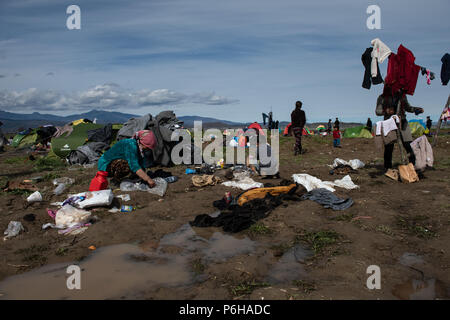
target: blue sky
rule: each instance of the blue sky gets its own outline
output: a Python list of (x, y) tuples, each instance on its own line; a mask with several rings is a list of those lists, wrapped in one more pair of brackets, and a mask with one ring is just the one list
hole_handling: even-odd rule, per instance
[[(134, 1), (104, 0), (16, 0), (0, 2), (0, 108), (7, 111), (25, 113), (37, 111), (64, 115), (96, 109), (141, 114), (172, 110), (178, 115), (200, 115), (235, 121), (261, 121), (261, 113), (272, 110), (276, 120), (288, 120), (296, 100), (302, 100), (308, 121), (324, 121), (338, 116), (342, 121), (364, 121), (369, 117), (375, 120), (375, 102), (382, 89), (380, 85), (367, 90), (361, 87), (364, 71), (360, 57), (373, 38), (379, 38), (395, 52), (401, 43), (415, 54), (416, 64), (430, 68), (437, 75), (430, 86), (426, 84), (426, 78), (420, 75), (415, 94), (408, 99), (412, 105), (423, 107), (426, 114), (437, 118), (447, 100), (450, 88), (440, 83), (441, 56), (450, 51), (449, 16), (450, 4), (449, 0), (398, 0), (394, 1), (336, 0), (301, 1), (297, 0), (268, 1), (264, 0), (138, 0)], [(76, 3), (81, 9), (81, 30), (67, 30), (66, 25), (66, 7)], [(367, 6), (375, 4), (381, 8), (381, 30), (370, 30), (366, 28)], [(379, 68), (385, 77), (387, 65), (387, 60)], [(410, 113), (409, 119), (418, 118)]]

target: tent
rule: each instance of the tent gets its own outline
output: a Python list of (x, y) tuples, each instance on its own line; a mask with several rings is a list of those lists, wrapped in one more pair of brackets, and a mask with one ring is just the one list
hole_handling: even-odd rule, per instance
[(425, 133), (426, 127), (423, 125), (422, 125), (420, 121), (416, 121), (412, 120), (410, 121), (409, 122), (409, 126), (411, 130), (411, 134), (416, 137), (423, 135)]
[(51, 141), (52, 149), (55, 154), (61, 158), (66, 158), (71, 151), (76, 149), (87, 142), (88, 134), (88, 130), (98, 129), (104, 127), (104, 126), (100, 124), (86, 123), (80, 123), (77, 125), (73, 126), (73, 130), (71, 134), (67, 136), (63, 135), (57, 138), (53, 138)]
[(326, 131), (326, 127), (324, 125), (320, 125), (315, 129), (320, 132), (321, 131)]
[(28, 129), (18, 133), (19, 134), (15, 135), (11, 144), (13, 147), (17, 147), (22, 148), (34, 145), (40, 143), (46, 144), (50, 139), (52, 135), (57, 129), (53, 126), (49, 125), (33, 129)]
[[(291, 123), (289, 123), (285, 128), (283, 132), (284, 137), (285, 136), (288, 136), (292, 134), (290, 129), (291, 127)], [(313, 133), (306, 127), (304, 127), (302, 133), (302, 135), (312, 135)]]
[(368, 131), (364, 125), (359, 126), (345, 129), (343, 137), (348, 138), (373, 138), (373, 136), (370, 131)]

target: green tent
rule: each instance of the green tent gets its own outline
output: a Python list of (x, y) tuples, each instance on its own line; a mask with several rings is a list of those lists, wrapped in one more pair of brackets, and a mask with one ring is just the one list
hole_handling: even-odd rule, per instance
[(369, 139), (373, 138), (373, 137), (370, 131), (364, 128), (363, 128), (360, 133), (359, 136), (361, 138), (369, 138)]
[(345, 129), (344, 133), (344, 137), (347, 138), (373, 138), (373, 137), (370, 131), (367, 130), (365, 126), (356, 126), (358, 127), (354, 127)]
[(344, 137), (348, 138), (352, 137), (354, 138), (359, 137), (359, 136), (361, 132), (365, 127), (366, 126), (356, 126), (358, 127), (354, 127), (345, 129), (344, 133)]
[(12, 141), (11, 145), (14, 147), (18, 147), (21, 141), (26, 135), (20, 134), (16, 134), (18, 135), (15, 135)]
[(20, 148), (31, 146), (35, 144), (38, 138), (38, 135), (35, 129), (33, 132), (29, 134), (22, 138), (18, 146)]
[(73, 150), (75, 150), (80, 146), (84, 144), (87, 140), (87, 131), (100, 128), (105, 125), (90, 123), (81, 123), (73, 127), (73, 131), (67, 138), (65, 134), (57, 138), (52, 138), (51, 143), (53, 152), (61, 158), (66, 158), (69, 153)]
[(409, 122), (409, 126), (411, 130), (411, 132), (414, 137), (418, 137), (423, 135), (425, 132), (425, 128), (418, 122)]

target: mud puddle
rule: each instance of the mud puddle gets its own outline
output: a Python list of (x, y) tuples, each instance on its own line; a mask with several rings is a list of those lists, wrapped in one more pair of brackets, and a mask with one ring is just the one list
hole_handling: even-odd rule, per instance
[(310, 257), (313, 255), (311, 251), (305, 249), (298, 245), (287, 251), (269, 271), (266, 279), (269, 283), (274, 284), (284, 283), (291, 282), (294, 280), (298, 280), (306, 277), (306, 273), (302, 265), (308, 257)]

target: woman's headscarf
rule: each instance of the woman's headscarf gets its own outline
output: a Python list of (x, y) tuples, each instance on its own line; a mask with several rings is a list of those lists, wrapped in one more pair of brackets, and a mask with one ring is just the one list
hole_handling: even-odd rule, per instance
[(133, 138), (137, 140), (139, 144), (140, 144), (146, 148), (151, 149), (153, 150), (156, 146), (157, 142), (156, 138), (154, 134), (151, 130), (140, 130), (133, 135)]

